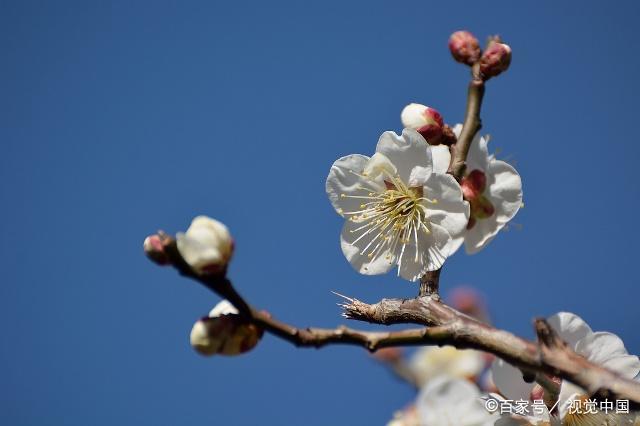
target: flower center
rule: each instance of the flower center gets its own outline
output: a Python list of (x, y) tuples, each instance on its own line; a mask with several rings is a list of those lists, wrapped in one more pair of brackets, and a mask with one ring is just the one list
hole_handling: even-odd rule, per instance
[[(353, 195), (341, 194), (341, 198), (350, 198), (361, 199), (362, 203), (357, 211), (343, 212), (350, 221), (363, 225), (349, 231), (357, 235), (351, 246), (368, 237), (372, 238), (360, 252), (360, 255), (366, 255), (372, 262), (384, 253), (387, 261), (391, 264), (393, 255), (399, 248), (400, 254), (397, 264), (401, 265), (406, 245), (413, 242), (415, 246), (415, 263), (419, 258), (419, 233), (430, 234), (426, 203), (434, 204), (438, 202), (424, 197), (423, 187), (410, 188), (396, 175), (392, 175), (386, 171), (384, 172), (386, 190), (382, 191), (364, 187), (358, 188), (363, 191), (363, 195)], [(364, 174), (352, 172), (363, 178), (364, 182), (373, 180)]]

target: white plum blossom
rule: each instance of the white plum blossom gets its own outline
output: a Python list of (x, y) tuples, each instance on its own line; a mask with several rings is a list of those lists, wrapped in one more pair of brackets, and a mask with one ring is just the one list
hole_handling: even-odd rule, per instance
[(479, 375), (484, 370), (486, 362), (486, 358), (483, 353), (475, 350), (461, 350), (451, 346), (426, 346), (419, 349), (414, 353), (409, 362), (409, 367), (421, 386), (434, 378), (441, 375), (445, 375), (458, 378), (471, 379)]
[[(628, 354), (623, 342), (618, 336), (607, 332), (593, 332), (586, 322), (573, 313), (561, 312), (548, 318), (549, 324), (568, 345), (573, 350), (595, 364), (600, 365), (618, 373), (622, 376), (631, 379), (636, 377), (640, 371), (640, 360), (637, 356)], [(571, 413), (569, 409), (572, 401), (580, 400), (582, 405), (590, 396), (587, 391), (569, 382), (555, 378), (548, 378), (560, 383), (560, 389), (557, 401), (557, 417), (555, 411), (550, 418), (548, 412), (527, 418), (514, 418), (512, 424), (505, 420), (500, 425), (521, 424), (551, 424), (598, 425), (605, 424), (605, 415), (601, 412), (594, 414), (584, 414)], [(523, 380), (521, 371), (501, 360), (496, 359), (492, 366), (493, 379), (500, 392), (507, 398), (511, 400), (528, 400), (541, 398), (544, 394), (544, 390), (534, 383), (527, 383)]]
[[(470, 203), (470, 217), (466, 231), (452, 243), (455, 251), (464, 242), (466, 252), (470, 254), (476, 253), (486, 246), (509, 221), (515, 216), (522, 204), (522, 181), (516, 170), (506, 162), (496, 159), (494, 155), (488, 153), (488, 138), (476, 135), (470, 146), (466, 163), (467, 166), (461, 184), (465, 199)], [(430, 146), (434, 160), (434, 172), (446, 173), (450, 159), (450, 153), (447, 146)], [(456, 136), (460, 135), (462, 125), (458, 124), (453, 129)]]
[(452, 176), (440, 173), (434, 173), (431, 153), (424, 138), (414, 130), (405, 129), (401, 137), (390, 131), (382, 134), (372, 157), (356, 154), (340, 158), (332, 166), (326, 182), (326, 190), (330, 200), (336, 211), (347, 219), (341, 234), (341, 246), (344, 254), (353, 267), (360, 273), (370, 275), (386, 273), (397, 264), (399, 275), (408, 280), (414, 281), (426, 272), (439, 269), (451, 252), (451, 242), (465, 230), (469, 216), (469, 204), (463, 200), (461, 187)]
[(178, 250), (185, 261), (191, 266), (193, 270), (201, 274), (222, 272), (225, 269), (233, 253), (234, 244), (230, 234), (226, 226), (217, 220), (204, 216), (197, 216), (192, 222), (186, 233), (178, 233), (176, 239)]
[(428, 382), (426, 386), (422, 388), (418, 396), (416, 406), (421, 426), (492, 426), (498, 418), (497, 415), (486, 410), (480, 391), (476, 385), (466, 380), (443, 375), (439, 376)]

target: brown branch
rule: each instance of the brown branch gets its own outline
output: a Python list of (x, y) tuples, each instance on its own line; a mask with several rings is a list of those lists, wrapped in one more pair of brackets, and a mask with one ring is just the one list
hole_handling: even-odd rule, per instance
[(482, 126), (480, 115), (481, 106), (485, 90), (485, 86), (484, 82), (480, 76), (479, 63), (475, 63), (472, 68), (472, 79), (469, 84), (468, 89), (465, 117), (462, 129), (456, 143), (450, 147), (451, 157), (448, 173), (452, 174), (458, 181), (463, 177), (466, 166), (466, 161), (470, 146), (475, 136)]
[(343, 326), (334, 329), (312, 328), (299, 328), (277, 320), (265, 311), (260, 311), (248, 304), (225, 277), (224, 272), (218, 275), (200, 275), (193, 271), (180, 255), (175, 240), (165, 234), (159, 233), (168, 263), (172, 264), (181, 274), (197, 281), (220, 296), (230, 301), (240, 313), (268, 332), (297, 346), (320, 347), (330, 344), (349, 344), (363, 347), (372, 352), (383, 347), (419, 345), (450, 345), (460, 349), (476, 349), (494, 354), (522, 370), (529, 381), (533, 381), (538, 372), (560, 377), (587, 389), (590, 393), (605, 398), (622, 398), (640, 404), (640, 383), (623, 378), (613, 372), (590, 362), (570, 349), (557, 335), (545, 320), (537, 319), (535, 323), (538, 340), (537, 344), (518, 337), (508, 332), (494, 328), (441, 303), (436, 294), (410, 299), (386, 299), (374, 304), (367, 304), (356, 299), (345, 297), (346, 302), (342, 304), (345, 318), (381, 324), (415, 323), (428, 327), (386, 332), (357, 330)]
[(441, 269), (433, 271), (426, 272), (420, 279), (419, 296), (425, 296), (429, 295), (434, 297), (439, 298), (439, 284)]
[(398, 346), (423, 345), (437, 345), (450, 344), (449, 338), (452, 331), (446, 326), (440, 327), (418, 328), (389, 332), (371, 332), (340, 326), (334, 329), (314, 328), (299, 328), (274, 319), (269, 313), (257, 309), (248, 304), (245, 300), (235, 289), (230, 281), (224, 277), (224, 273), (217, 275), (199, 275), (186, 263), (179, 253), (175, 240), (171, 237), (161, 232), (160, 236), (168, 262), (172, 265), (183, 275), (197, 281), (234, 305), (240, 313), (270, 333), (292, 343), (297, 346), (312, 347), (321, 347), (328, 344), (348, 344), (361, 346), (372, 352), (380, 348)]
[(522, 370), (529, 381), (534, 380), (536, 371), (565, 379), (587, 390), (590, 394), (605, 398), (625, 398), (640, 405), (640, 383), (623, 377), (605, 368), (590, 362), (567, 346), (544, 319), (535, 319), (535, 327), (539, 343), (530, 342), (506, 331), (497, 329), (465, 315), (431, 297), (427, 296), (409, 300), (397, 299), (386, 299), (374, 304), (368, 304), (351, 298), (343, 305), (345, 318), (381, 324), (415, 323), (433, 327), (446, 327), (452, 334), (446, 339), (448, 343), (460, 349), (476, 349), (494, 354)]

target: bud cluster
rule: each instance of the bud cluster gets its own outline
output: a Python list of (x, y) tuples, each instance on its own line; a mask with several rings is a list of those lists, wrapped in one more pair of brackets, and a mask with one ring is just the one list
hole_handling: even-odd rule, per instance
[(458, 62), (471, 66), (478, 64), (480, 77), (485, 81), (500, 74), (508, 69), (511, 62), (511, 48), (506, 44), (501, 42), (497, 37), (490, 39), (487, 47), (483, 52), (480, 48), (478, 40), (474, 35), (467, 31), (457, 31), (451, 35), (448, 44), (451, 53), (454, 59)]

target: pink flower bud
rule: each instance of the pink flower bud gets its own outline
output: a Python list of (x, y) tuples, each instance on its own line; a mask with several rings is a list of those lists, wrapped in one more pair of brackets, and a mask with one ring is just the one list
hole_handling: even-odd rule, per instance
[(444, 124), (441, 114), (436, 110), (421, 104), (411, 103), (405, 107), (401, 113), (401, 120), (404, 127), (413, 129), (419, 132), (426, 140), (429, 144), (434, 145), (439, 144), (442, 137)]
[(471, 172), (461, 180), (461, 186), (464, 198), (466, 200), (470, 203), (470, 218), (466, 229), (471, 229), (475, 226), (477, 219), (485, 219), (491, 217), (495, 212), (495, 208), (489, 199), (483, 194), (486, 188), (487, 180), (485, 173), (476, 169)]
[(403, 350), (399, 348), (395, 347), (390, 347), (386, 348), (383, 348), (376, 351), (372, 356), (381, 362), (392, 363), (396, 362), (401, 360), (403, 356)]
[(203, 355), (211, 356), (217, 354), (230, 356), (242, 354), (254, 348), (262, 336), (263, 330), (240, 315), (235, 307), (228, 300), (223, 300), (214, 307), (208, 316), (199, 320), (194, 324), (190, 336), (190, 341), (195, 350)]
[(169, 263), (168, 257), (164, 249), (164, 246), (161, 239), (159, 235), (156, 234), (146, 237), (143, 243), (143, 247), (144, 251), (148, 258), (157, 264), (161, 265), (165, 265)]
[(487, 181), (485, 173), (479, 170), (475, 169), (462, 179), (461, 184), (463, 194), (466, 200), (471, 200), (476, 198), (483, 193), (486, 187), (486, 181)]
[(460, 286), (453, 289), (449, 297), (450, 297), (451, 306), (460, 311), (468, 315), (478, 319), (484, 322), (488, 322), (488, 315), (485, 302), (481, 294), (477, 292), (474, 288), (464, 286)]
[(467, 31), (457, 31), (450, 36), (448, 44), (452, 55), (457, 62), (463, 63), (468, 65), (472, 65), (478, 61), (481, 52), (478, 40), (474, 35)]
[(490, 43), (489, 47), (484, 52), (480, 60), (480, 71), (486, 81), (493, 76), (494, 77), (507, 70), (511, 61), (511, 48), (506, 44), (494, 41)]

